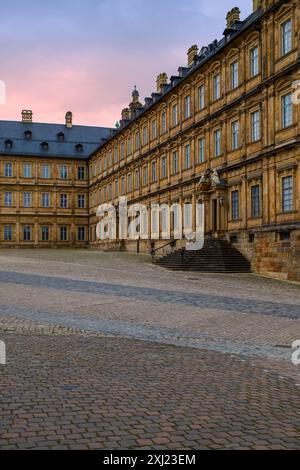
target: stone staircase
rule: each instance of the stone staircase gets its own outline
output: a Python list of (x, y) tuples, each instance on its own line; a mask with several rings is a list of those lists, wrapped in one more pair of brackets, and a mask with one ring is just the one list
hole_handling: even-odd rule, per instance
[(230, 243), (226, 239), (206, 238), (202, 250), (193, 251), (189, 251), (184, 248), (176, 251), (154, 261), (154, 263), (159, 265), (167, 269), (175, 271), (208, 272), (207, 273), (251, 273), (251, 266), (249, 261)]

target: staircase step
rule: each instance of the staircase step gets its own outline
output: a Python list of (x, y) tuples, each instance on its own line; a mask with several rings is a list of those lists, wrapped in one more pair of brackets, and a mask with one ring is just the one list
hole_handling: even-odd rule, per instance
[(247, 273), (251, 272), (251, 264), (234, 246), (224, 239), (215, 239), (207, 238), (202, 249), (196, 251), (192, 251), (181, 249), (163, 257), (155, 261), (155, 263), (167, 269), (174, 271), (187, 271), (219, 273)]

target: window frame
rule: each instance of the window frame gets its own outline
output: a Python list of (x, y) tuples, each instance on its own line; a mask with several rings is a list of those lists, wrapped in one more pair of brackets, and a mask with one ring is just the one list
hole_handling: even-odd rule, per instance
[[(234, 221), (238, 221), (240, 218), (240, 191), (237, 189), (235, 189), (231, 191), (231, 220)], [(236, 200), (235, 198), (236, 196)]]
[[(294, 179), (293, 175), (286, 175), (288, 176), (283, 176), (281, 179), (281, 208), (283, 213), (288, 213), (293, 211), (294, 209)], [(285, 187), (285, 182), (287, 182), (287, 179), (290, 183), (291, 184), (289, 186)], [(288, 204), (286, 207), (286, 202), (288, 202)], [(286, 194), (287, 191), (287, 196)]]
[[(292, 18), (290, 18), (283, 21), (280, 25), (280, 33), (281, 53), (281, 57), (284, 57), (290, 53), (293, 49), (293, 22)], [(285, 32), (284, 29), (289, 22), (290, 26), (290, 31)], [(286, 48), (287, 44), (286, 43), (286, 35), (289, 35), (289, 48)]]

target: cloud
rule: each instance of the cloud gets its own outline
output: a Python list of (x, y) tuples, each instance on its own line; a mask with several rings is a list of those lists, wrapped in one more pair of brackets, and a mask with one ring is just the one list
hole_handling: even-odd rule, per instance
[[(156, 75), (164, 71), (170, 75), (176, 73), (178, 66), (186, 64), (186, 52), (190, 45), (196, 43), (201, 46), (221, 37), (225, 24), (226, 13), (232, 6), (232, 0), (216, 0), (212, 2), (200, 0), (117, 0), (45, 0), (12, 0), (1, 4), (1, 26), (0, 30), (2, 73), (0, 79), (5, 81), (7, 88), (7, 106), (0, 106), (0, 119), (19, 119), (21, 108), (32, 108), (36, 120), (47, 122), (62, 121), (67, 110), (71, 109), (79, 123), (99, 125), (114, 125), (119, 118), (121, 109), (128, 104), (134, 84), (138, 86), (142, 98), (154, 91)], [(251, 12), (252, 0), (243, 0), (243, 17)]]

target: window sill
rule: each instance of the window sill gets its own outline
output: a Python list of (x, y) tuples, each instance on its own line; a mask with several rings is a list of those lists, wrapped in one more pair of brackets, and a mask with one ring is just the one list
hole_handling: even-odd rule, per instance
[(286, 215), (291, 215), (296, 214), (299, 212), (296, 210), (291, 210), (289, 211), (282, 211), (278, 213), (279, 216)]
[(282, 51), (280, 57), (275, 61), (276, 65), (290, 56), (294, 53), (297, 52), (297, 49), (293, 48), (292, 50), (284, 54), (283, 55)]

